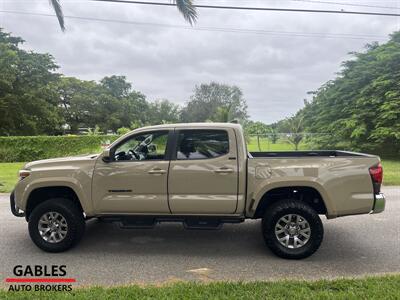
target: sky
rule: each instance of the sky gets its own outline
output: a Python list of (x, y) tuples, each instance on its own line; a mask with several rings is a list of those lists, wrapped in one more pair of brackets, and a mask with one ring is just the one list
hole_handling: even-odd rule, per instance
[[(164, 99), (183, 105), (189, 100), (196, 85), (213, 81), (240, 87), (248, 104), (249, 115), (252, 120), (271, 123), (292, 115), (304, 105), (304, 99), (311, 99), (308, 92), (317, 90), (322, 84), (334, 78), (341, 69), (341, 62), (353, 58), (348, 52), (363, 51), (367, 43), (387, 41), (390, 33), (400, 29), (400, 17), (391, 17), (306, 13), (238, 11), (210, 9), (198, 9), (198, 22), (192, 27), (186, 22), (175, 7), (163, 7), (115, 3), (97, 2), (86, 0), (61, 0), (66, 20), (66, 33), (61, 33), (55, 16), (38, 16), (1, 12), (6, 11), (46, 14), (54, 14), (47, 0), (0, 0), (0, 26), (6, 31), (23, 38), (26, 42), (23, 48), (43, 53), (51, 53), (60, 67), (59, 72), (67, 76), (73, 76), (86, 80), (99, 80), (105, 76), (116, 75), (125, 75), (135, 89), (144, 93), (149, 101)], [(330, 2), (393, 7), (389, 9), (321, 3), (311, 0), (193, 0), (197, 4), (207, 4), (319, 9), (400, 12), (400, 1), (324, 0)], [(160, 2), (171, 2), (168, 0), (156, 0)], [(71, 18), (72, 16), (92, 19)]]

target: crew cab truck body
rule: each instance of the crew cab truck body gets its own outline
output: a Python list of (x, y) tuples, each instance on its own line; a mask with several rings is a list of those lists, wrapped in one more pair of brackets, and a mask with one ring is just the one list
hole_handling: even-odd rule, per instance
[(203, 229), (218, 228), (224, 223), (238, 223), (248, 219), (262, 218), (262, 232), (267, 245), (275, 254), (285, 258), (305, 258), (317, 250), (323, 238), (323, 227), (319, 215), (325, 215), (328, 219), (342, 216), (383, 212), (386, 200), (381, 193), (382, 171), (379, 157), (365, 154), (337, 151), (260, 152), (249, 154), (241, 126), (236, 124), (218, 123), (194, 123), (190, 124), (168, 124), (137, 129), (119, 138), (99, 155), (51, 159), (27, 163), (20, 172), (20, 180), (11, 196), (11, 209), (15, 216), (24, 216), (29, 224), (29, 233), (35, 244), (43, 250), (53, 252), (63, 251), (75, 245), (83, 235), (86, 219), (96, 217), (104, 221), (118, 222), (124, 228), (147, 228), (164, 221), (181, 221), (188, 229)]

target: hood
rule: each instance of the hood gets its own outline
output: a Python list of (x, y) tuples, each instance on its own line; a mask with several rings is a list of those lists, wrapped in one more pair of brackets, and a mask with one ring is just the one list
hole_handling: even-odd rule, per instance
[(27, 163), (24, 167), (24, 169), (31, 169), (36, 167), (49, 166), (54, 166), (62, 164), (71, 164), (87, 162), (91, 161), (95, 162), (97, 157), (100, 155), (98, 154), (93, 154), (89, 155), (85, 155), (66, 157), (39, 160)]

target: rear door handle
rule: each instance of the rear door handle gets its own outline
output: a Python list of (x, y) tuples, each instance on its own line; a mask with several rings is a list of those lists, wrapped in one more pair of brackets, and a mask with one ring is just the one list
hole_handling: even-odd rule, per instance
[(161, 175), (166, 173), (166, 170), (161, 169), (157, 168), (156, 168), (154, 169), (153, 169), (149, 171), (148, 170), (148, 174), (157, 175)]
[(214, 170), (214, 172), (220, 174), (229, 173), (233, 173), (234, 171), (233, 169), (229, 168), (221, 167), (223, 168), (221, 168)]

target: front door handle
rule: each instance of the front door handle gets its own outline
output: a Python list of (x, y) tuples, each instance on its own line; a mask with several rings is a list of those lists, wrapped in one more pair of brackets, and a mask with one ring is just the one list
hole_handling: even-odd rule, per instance
[(156, 168), (154, 169), (153, 169), (149, 171), (148, 170), (148, 174), (157, 175), (161, 175), (166, 173), (166, 170), (161, 169), (157, 168)]
[(235, 171), (231, 168), (221, 167), (223, 168), (221, 168), (214, 170), (214, 172), (220, 174), (228, 173), (232, 173)]

